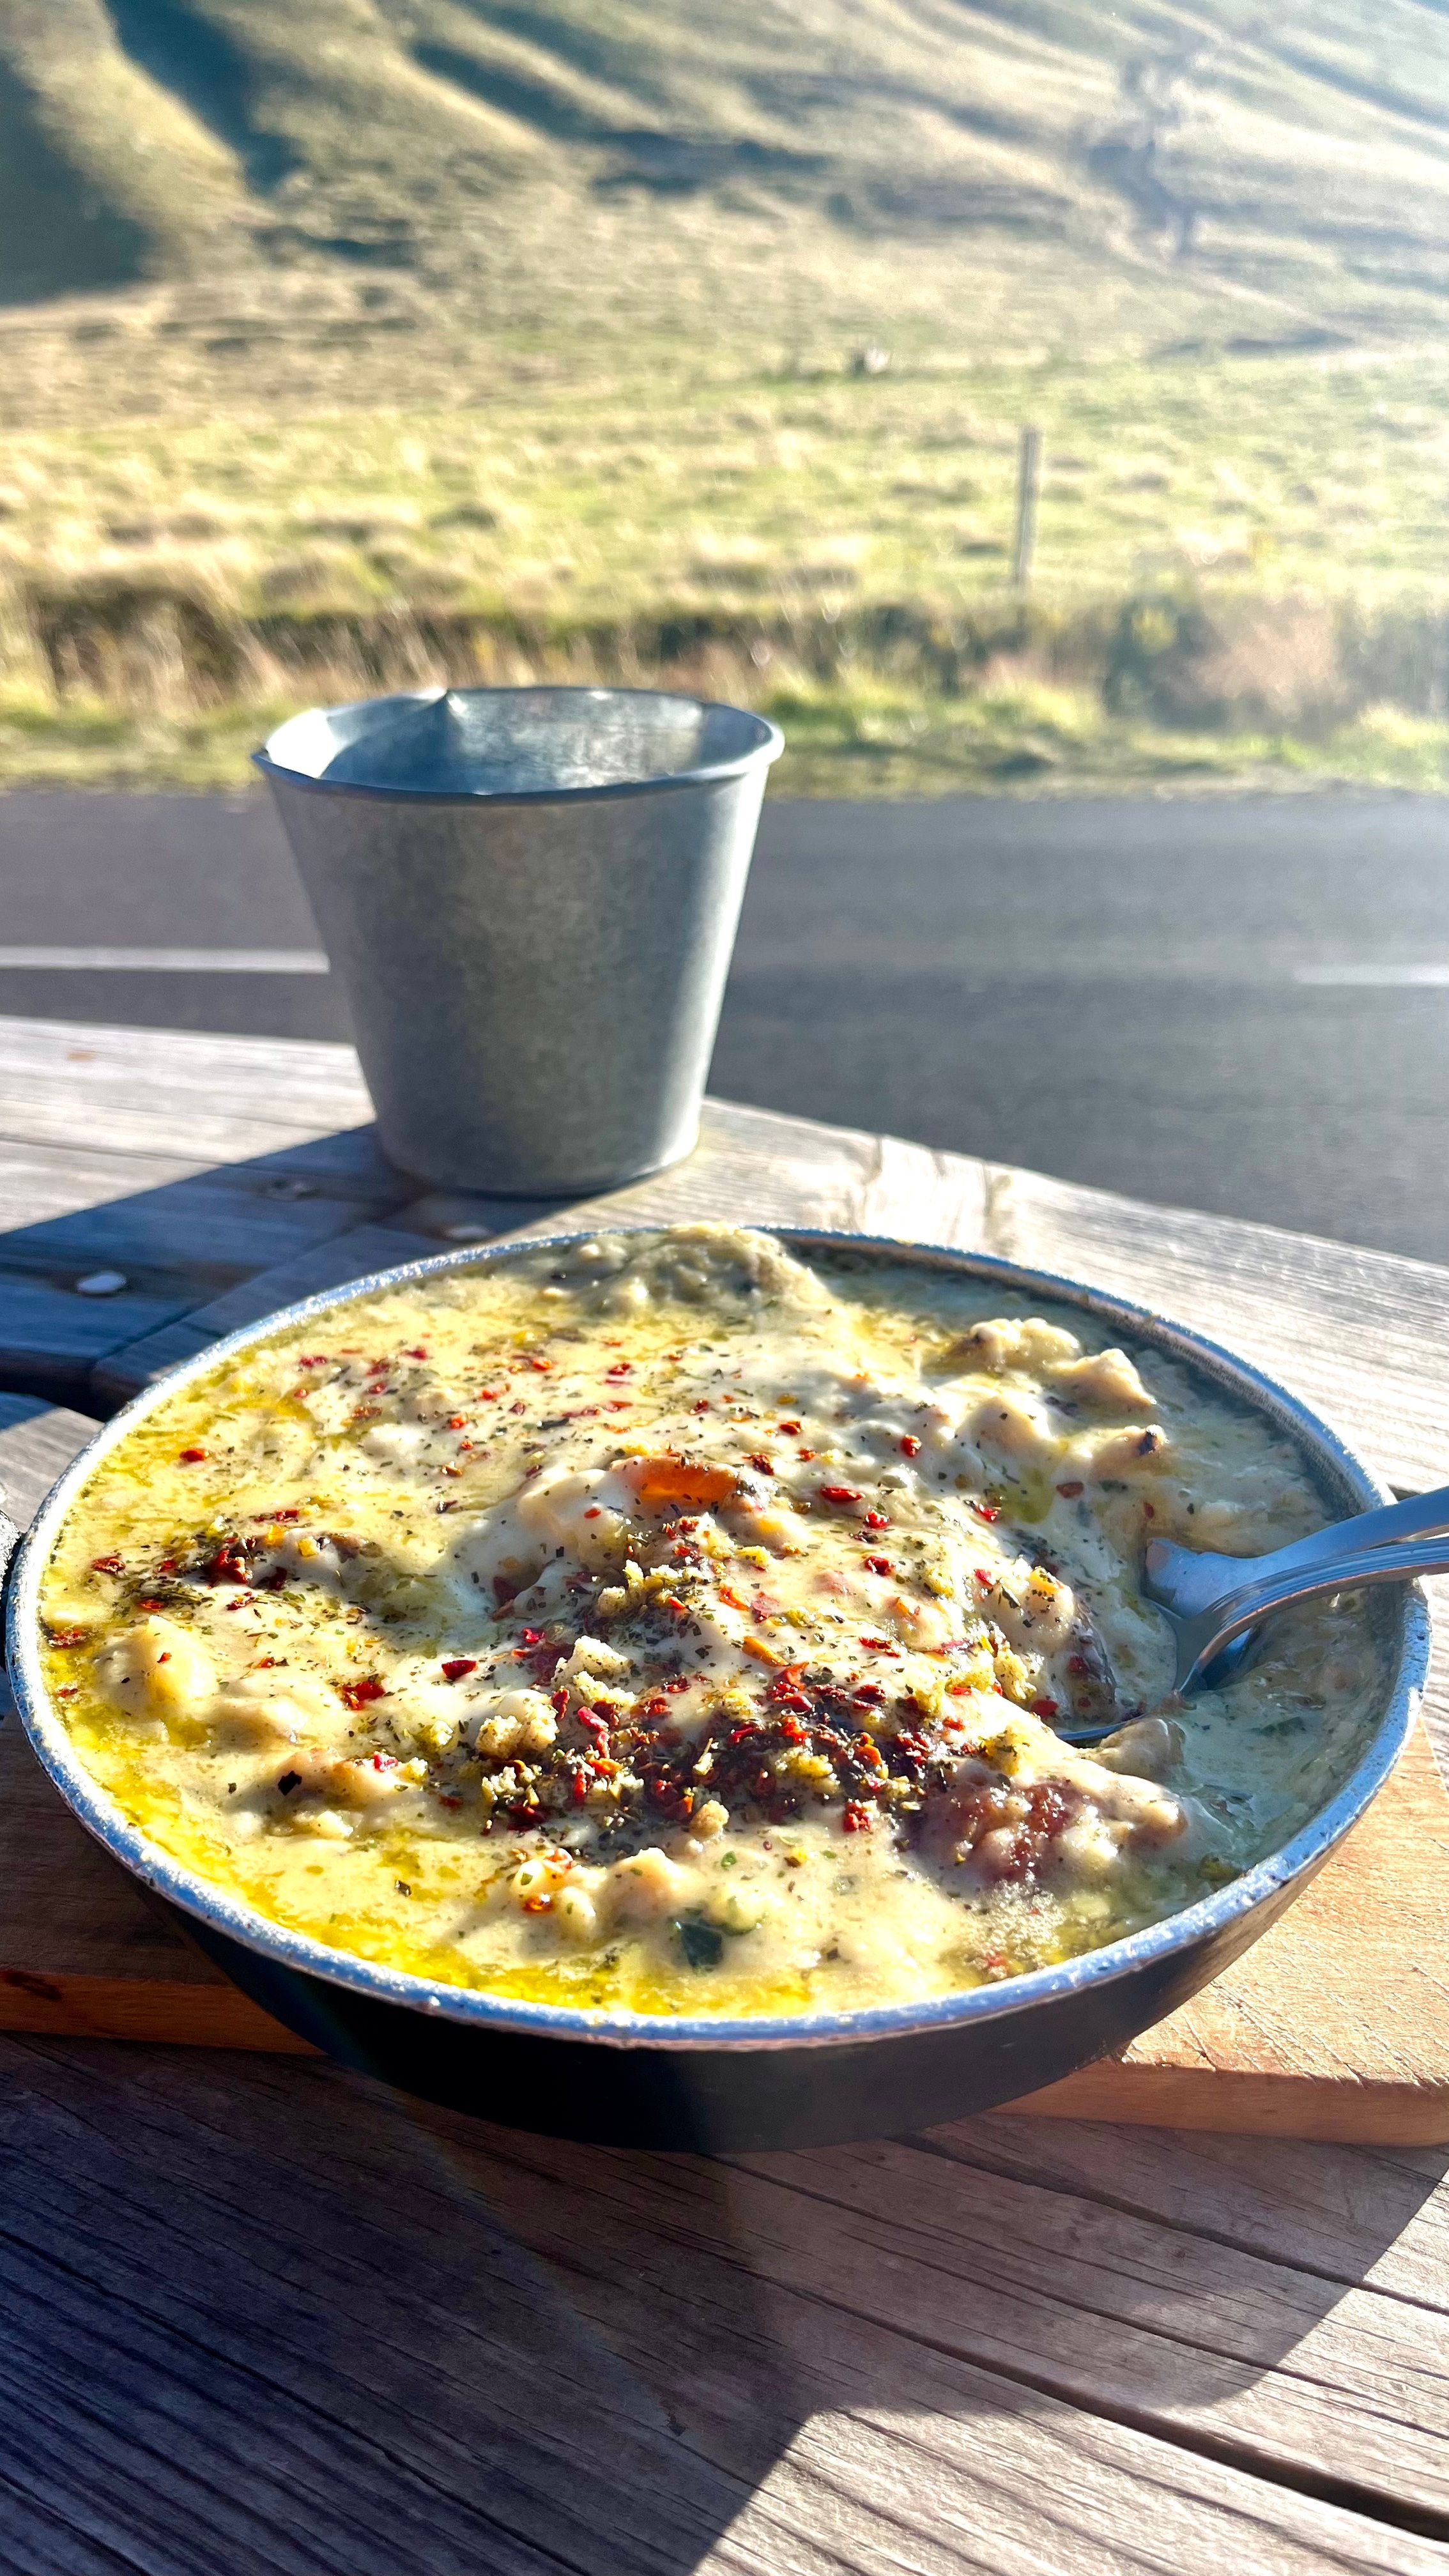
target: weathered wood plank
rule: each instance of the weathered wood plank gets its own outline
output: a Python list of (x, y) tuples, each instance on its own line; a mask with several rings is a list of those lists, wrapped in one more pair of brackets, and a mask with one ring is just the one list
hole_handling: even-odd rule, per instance
[(331, 1043), (235, 1037), (0, 1017), (0, 1134), (12, 1139), (55, 1145), (63, 1152), (77, 1141), (112, 1152), (180, 1150), (198, 1165), (276, 1150), (301, 1139), (364, 1124), (372, 1113), (353, 1050)]
[(628, 2272), (666, 2298), (686, 2265), (695, 2281), (705, 2258), (746, 2269), (751, 2277), (894, 2333), (927, 2333), (933, 2348), (1174, 2439), (1210, 2433), (1222, 2449), (1313, 2485), (1350, 2490), (1361, 2507), (1449, 2529), (1449, 2320), (1393, 2298), (1349, 2288), (978, 2167), (965, 2188), (962, 2167), (907, 2143), (734, 2161), (726, 2173), (691, 2160), (617, 2157), (494, 2132), (489, 2139), (490, 2194), (528, 2244), (600, 2286), (595, 2319), (610, 2331)]
[(0, 2412), (0, 2473), (147, 2569), (309, 2570), (577, 2569), (581, 2576), (867, 2572), (1194, 2576), (1231, 2558), (1269, 2576), (1330, 2568), (1442, 2568), (1443, 2550), (1332, 2495), (1307, 2494), (1187, 2440), (1070, 2407), (1034, 2383), (935, 2346), (928, 2318), (874, 2315), (906, 2303), (871, 2259), (859, 2294), (843, 2275), (826, 2205), (770, 2180), (656, 2160), (550, 2154), (525, 2166), (472, 2130), (325, 2071), (11, 2045), (0, 2051), (8, 2073), (6, 2222), (0, 2241), (12, 2405)]
[(42, 1500), (66, 1465), (92, 1435), (97, 1426), (91, 1418), (24, 1397), (0, 1395), (0, 1504), (20, 1529), (27, 1528)]
[(1244, 2138), (1027, 2118), (1005, 2111), (933, 2130), (931, 2152), (1171, 2227), (1204, 2243), (1258, 2255), (1333, 2283), (1361, 2285), (1441, 2312), (1449, 2302), (1449, 2190), (1443, 2186), (1446, 2151), (1275, 2140), (1269, 2148)]

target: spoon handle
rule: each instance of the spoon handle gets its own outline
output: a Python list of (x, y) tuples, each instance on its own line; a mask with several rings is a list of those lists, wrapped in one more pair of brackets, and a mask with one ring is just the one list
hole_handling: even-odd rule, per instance
[[(1419, 1576), (1449, 1572), (1449, 1537), (1440, 1536), (1375, 1547), (1358, 1547), (1285, 1572), (1276, 1567), (1231, 1590), (1178, 1630), (1177, 1691), (1184, 1694), (1191, 1690), (1222, 1650), (1270, 1612), (1324, 1594), (1371, 1584), (1407, 1581)], [(1360, 1535), (1363, 1521), (1339, 1525), (1339, 1535)]]
[(1334, 1523), (1257, 1561), (1261, 1573), (1285, 1574), (1339, 1557), (1349, 1545), (1355, 1550), (1374, 1549), (1449, 1530), (1449, 1485), (1374, 1509), (1343, 1522)]

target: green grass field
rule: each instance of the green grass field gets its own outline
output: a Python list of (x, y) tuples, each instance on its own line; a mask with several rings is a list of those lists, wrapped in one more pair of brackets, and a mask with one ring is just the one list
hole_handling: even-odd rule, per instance
[[(951, 0), (820, 0), (815, 11), (728, 0), (706, 20), (678, 0), (563, 0), (547, 10), (451, 0), (0, 0), (0, 779), (229, 782), (265, 726), (299, 703), (440, 679), (659, 678), (750, 700), (786, 726), (782, 792), (902, 792), (1148, 782), (1445, 781), (1449, 744), (1449, 346), (1449, 24), (1401, 0), (1306, 0), (1270, 28), (1238, 2), (1102, 13), (1069, 0), (962, 10)], [(1018, 433), (1024, 422), (1042, 428), (1046, 469), (1030, 591), (1009, 580)]]

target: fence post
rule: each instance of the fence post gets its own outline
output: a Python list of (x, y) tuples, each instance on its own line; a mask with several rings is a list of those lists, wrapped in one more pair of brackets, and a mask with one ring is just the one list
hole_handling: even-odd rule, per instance
[(1012, 582), (1018, 589), (1029, 587), (1034, 556), (1042, 453), (1042, 434), (1039, 428), (1028, 426), (1020, 431), (1015, 532), (1012, 563)]

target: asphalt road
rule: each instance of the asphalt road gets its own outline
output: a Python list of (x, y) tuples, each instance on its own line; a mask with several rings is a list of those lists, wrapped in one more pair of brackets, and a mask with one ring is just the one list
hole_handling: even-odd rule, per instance
[[(1449, 803), (1406, 797), (771, 805), (766, 810), (711, 1080), (726, 1095), (1018, 1162), (1165, 1203), (1196, 1205), (1449, 1263)], [(0, 799), (0, 1012), (315, 1037), (347, 1034), (344, 996), (324, 973), (71, 970), (5, 963), (15, 948), (315, 952), (317, 934), (272, 813), (261, 799), (15, 793)]]

